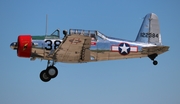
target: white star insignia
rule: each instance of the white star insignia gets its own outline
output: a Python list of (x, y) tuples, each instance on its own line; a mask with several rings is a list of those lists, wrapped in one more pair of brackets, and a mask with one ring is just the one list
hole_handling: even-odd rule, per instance
[(126, 47), (125, 43), (122, 45), (124, 46), (120, 46), (121, 50), (122, 48), (121, 53), (125, 52), (128, 53), (127, 50), (128, 49), (131, 47)]

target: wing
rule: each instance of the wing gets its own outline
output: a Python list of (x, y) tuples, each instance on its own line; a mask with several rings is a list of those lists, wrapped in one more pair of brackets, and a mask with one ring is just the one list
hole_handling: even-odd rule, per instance
[(56, 60), (54, 61), (61, 62), (73, 63), (82, 62), (86, 62), (90, 61), (90, 50), (89, 50), (91, 43), (90, 45), (91, 41), (91, 38), (88, 36), (75, 34), (71, 34), (71, 35), (66, 36), (63, 40), (62, 44), (57, 48), (53, 54), (52, 58)]

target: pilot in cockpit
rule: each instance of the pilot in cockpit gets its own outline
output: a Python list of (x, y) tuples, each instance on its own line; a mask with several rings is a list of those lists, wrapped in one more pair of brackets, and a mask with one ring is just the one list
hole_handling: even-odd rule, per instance
[(91, 41), (97, 41), (96, 36), (95, 34), (91, 34)]

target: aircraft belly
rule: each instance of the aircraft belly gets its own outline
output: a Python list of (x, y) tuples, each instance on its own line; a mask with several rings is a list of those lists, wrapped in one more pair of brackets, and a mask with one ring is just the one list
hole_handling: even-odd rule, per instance
[(133, 58), (137, 58), (146, 57), (147, 55), (148, 54), (143, 54), (140, 52), (136, 52), (134, 53), (132, 52), (127, 55), (122, 55), (118, 52), (113, 52), (109, 51), (101, 52), (97, 53), (99, 52), (93, 52), (92, 50), (91, 55), (92, 56), (94, 57), (94, 60), (91, 61), (100, 61), (111, 60), (124, 59)]
[(142, 52), (136, 52), (134, 53), (132, 52), (127, 55), (120, 55), (119, 52), (111, 52), (110, 55), (110, 59), (109, 57), (110, 60), (121, 59), (135, 58), (147, 57), (146, 56), (148, 55), (144, 55), (140, 53)]

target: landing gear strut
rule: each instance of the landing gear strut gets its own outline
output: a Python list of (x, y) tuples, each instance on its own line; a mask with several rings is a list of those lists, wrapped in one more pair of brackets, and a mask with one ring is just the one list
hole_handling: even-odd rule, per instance
[(47, 82), (51, 80), (51, 79), (56, 77), (58, 75), (58, 71), (56, 67), (54, 66), (55, 62), (53, 60), (51, 65), (50, 63), (51, 63), (49, 59), (47, 65), (47, 68), (40, 73), (40, 78), (43, 82)]
[(149, 58), (153, 61), (153, 65), (157, 65), (158, 63), (158, 61), (154, 60), (154, 59), (159, 55), (155, 53), (155, 54), (148, 55)]

